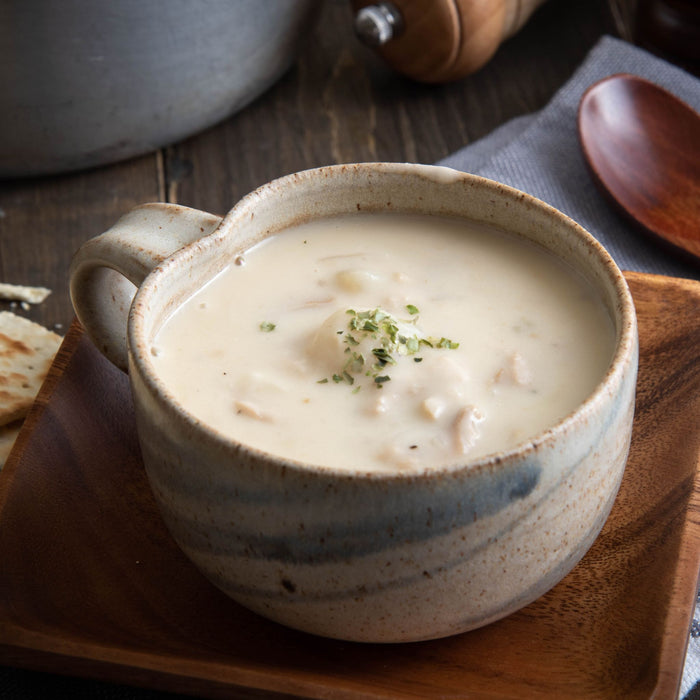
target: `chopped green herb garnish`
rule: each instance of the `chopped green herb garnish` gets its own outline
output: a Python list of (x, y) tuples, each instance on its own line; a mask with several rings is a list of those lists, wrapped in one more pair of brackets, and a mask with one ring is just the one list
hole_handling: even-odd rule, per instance
[(328, 378), (324, 378), (317, 381), (318, 384), (324, 384), (329, 382)]
[[(400, 321), (387, 312), (379, 308), (371, 310), (357, 311), (353, 309), (345, 310), (349, 318), (346, 331), (337, 331), (338, 335), (343, 335), (344, 353), (348, 358), (343, 367), (331, 377), (335, 383), (355, 384), (355, 375), (361, 374), (372, 379), (377, 388), (381, 388), (383, 384), (392, 378), (384, 373), (386, 366), (397, 364), (397, 357), (414, 355), (424, 348), (454, 349), (460, 345), (447, 338), (422, 337), (410, 328), (415, 324), (416, 318)], [(364, 356), (353, 349), (362, 343), (374, 345), (370, 348), (375, 364), (368, 365)], [(409, 303), (405, 308), (414, 318), (418, 313), (418, 308)], [(422, 362), (423, 357), (413, 357), (416, 363)], [(361, 386), (355, 386), (353, 393), (357, 392)]]
[[(365, 361), (363, 355), (356, 352), (352, 351), (352, 355), (350, 359), (345, 363), (344, 371), (358, 372), (362, 371)], [(350, 352), (350, 348), (346, 348), (346, 352)]]
[(382, 348), (374, 348), (371, 353), (376, 357), (379, 363), (383, 366), (389, 363), (394, 364), (396, 362), (393, 357), (389, 354), (385, 348), (381, 347)]
[(414, 353), (418, 351), (420, 346), (420, 343), (418, 338), (416, 336), (406, 339), (406, 346), (409, 353)]
[(261, 322), (259, 327), (261, 331), (266, 332), (270, 332), (276, 329), (276, 324), (268, 321), (264, 321), (262, 322)]
[(392, 343), (396, 343), (397, 337), (401, 343), (401, 337), (398, 333), (398, 326), (392, 322), (388, 322), (384, 324), (384, 330)]

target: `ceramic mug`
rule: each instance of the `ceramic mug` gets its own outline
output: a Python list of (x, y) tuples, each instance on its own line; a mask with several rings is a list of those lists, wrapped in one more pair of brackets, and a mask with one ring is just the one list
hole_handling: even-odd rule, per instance
[[(328, 637), (367, 642), (417, 641), (455, 634), (490, 623), (534, 601), (564, 577), (584, 555), (603, 526), (618, 490), (630, 446), (638, 355), (636, 316), (624, 278), (608, 254), (590, 235), (565, 215), (521, 192), (486, 179), (434, 166), (377, 163), (334, 166), (294, 174), (266, 184), (240, 201), (224, 218), (175, 205), (149, 204), (129, 212), (108, 231), (82, 245), (71, 266), (71, 293), (77, 316), (98, 348), (117, 366), (128, 370), (145, 470), (162, 515), (177, 544), (209, 580), (247, 608), (286, 625)], [(176, 308), (250, 246), (298, 222), (358, 211), (371, 212), (431, 213), (486, 222), (538, 242), (571, 265), (592, 283), (613, 320), (616, 336), (614, 358), (592, 395), (564, 420), (518, 448), (464, 464), (416, 473), (363, 474), (296, 463), (235, 442), (193, 418), (153, 370), (149, 348), (161, 325)]]

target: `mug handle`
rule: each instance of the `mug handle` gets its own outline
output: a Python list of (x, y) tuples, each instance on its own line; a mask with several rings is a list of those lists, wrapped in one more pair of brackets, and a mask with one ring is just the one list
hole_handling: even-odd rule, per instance
[(127, 334), (128, 313), (136, 291), (150, 272), (165, 259), (184, 246), (213, 232), (221, 221), (221, 217), (179, 205), (160, 203), (149, 203), (135, 208), (123, 216), (107, 231), (85, 242), (77, 251), (70, 266), (70, 296), (77, 318), (97, 348), (115, 365), (124, 371), (128, 369)]

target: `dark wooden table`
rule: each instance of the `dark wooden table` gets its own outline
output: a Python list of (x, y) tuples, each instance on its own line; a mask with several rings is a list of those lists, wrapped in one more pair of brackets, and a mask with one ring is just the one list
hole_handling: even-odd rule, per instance
[[(244, 194), (271, 179), (297, 170), (334, 163), (364, 161), (409, 161), (431, 163), (476, 140), (510, 119), (543, 107), (604, 33), (633, 40), (634, 0), (550, 0), (537, 11), (522, 31), (502, 46), (490, 63), (477, 74), (449, 85), (418, 85), (395, 74), (352, 36), (350, 4), (345, 0), (325, 2), (322, 15), (294, 67), (261, 98), (224, 122), (185, 141), (144, 156), (84, 172), (0, 182), (0, 281), (50, 287), (54, 293), (42, 304), (19, 312), (63, 333), (74, 319), (68, 293), (68, 267), (73, 253), (82, 242), (109, 227), (122, 214), (138, 204), (151, 201), (176, 202), (222, 215)], [(0, 670), (0, 698), (44, 698), (63, 693), (74, 698), (165, 698), (165, 694), (76, 679), (68, 679), (6, 668)]]
[(334, 163), (383, 160), (432, 163), (483, 136), (512, 117), (541, 108), (568, 77), (603, 33), (631, 38), (632, 16), (629, 0), (548, 0), (517, 36), (504, 44), (490, 63), (476, 75), (455, 83), (441, 86), (419, 85), (394, 74), (353, 36), (349, 1), (325, 2), (323, 12), (297, 63), (271, 90), (241, 112), (213, 128), (155, 153), (90, 171), (0, 183), (0, 279), (5, 282), (46, 286), (54, 291), (47, 301), (26, 314), (49, 327), (67, 328), (74, 316), (67, 292), (67, 270), (72, 255), (82, 242), (104, 230), (133, 206), (150, 201), (174, 202), (220, 214), (225, 213), (242, 195), (273, 178), (302, 169)]

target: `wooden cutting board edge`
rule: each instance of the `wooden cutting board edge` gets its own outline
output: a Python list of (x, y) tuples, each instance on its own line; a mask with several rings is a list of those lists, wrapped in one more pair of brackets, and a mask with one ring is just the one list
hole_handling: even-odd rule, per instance
[[(665, 634), (660, 647), (659, 672), (656, 685), (650, 698), (673, 698), (677, 695), (687, 644), (687, 634), (668, 633), (668, 630), (689, 630), (692, 619), (700, 570), (700, 455), (687, 516), (683, 526), (682, 545), (674, 577), (674, 589), (671, 593)], [(123, 663), (116, 662), (113, 655), (106, 659), (86, 658), (80, 645), (57, 654), (50, 639), (44, 645), (37, 639), (28, 643), (25, 655), (15, 643), (10, 647), (0, 643), (0, 655), (10, 663), (20, 667), (59, 673), (64, 672), (66, 660), (70, 659), (71, 675), (82, 672), (88, 677), (169, 691), (200, 693), (202, 689), (195, 678), (191, 678), (192, 686), (188, 688), (188, 676), (163, 673), (161, 668), (157, 669), (158, 681), (154, 679), (146, 666), (137, 667), (130, 665), (127, 652)], [(0, 476), (2, 480), (13, 480), (22, 453), (31, 438), (34, 427), (39, 420), (84, 333), (79, 321), (74, 320), (66, 335)], [(640, 285), (668, 295), (669, 290), (685, 295), (697, 296), (700, 310), (700, 283), (694, 281), (636, 272), (624, 272), (633, 295)], [(244, 682), (248, 672), (242, 669), (241, 688), (251, 698), (259, 694)], [(11, 489), (0, 487), (0, 512)], [(219, 697), (218, 690), (210, 678), (206, 678), (212, 697)], [(228, 683), (221, 686), (221, 694), (229, 693), (236, 688)], [(271, 686), (263, 695), (270, 696)]]
[[(681, 538), (682, 543), (674, 577), (674, 589), (671, 593), (665, 636), (661, 643), (658, 681), (651, 698), (677, 698), (687, 650), (687, 645), (700, 583), (700, 453), (698, 459)], [(650, 287), (667, 298), (669, 288), (684, 296), (694, 296), (697, 300), (698, 313), (700, 317), (700, 281), (628, 271), (624, 272), (634, 299), (636, 290), (640, 286)], [(686, 635), (669, 634), (668, 630), (685, 629)]]

